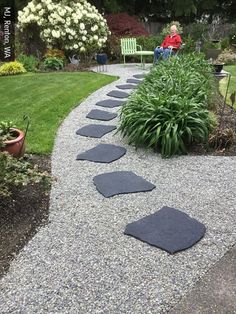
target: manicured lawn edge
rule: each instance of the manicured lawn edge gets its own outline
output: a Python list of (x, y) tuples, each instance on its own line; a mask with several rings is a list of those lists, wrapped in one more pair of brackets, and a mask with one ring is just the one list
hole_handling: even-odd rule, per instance
[(25, 129), (22, 117), (26, 114), (30, 117), (30, 125), (27, 137), (27, 152), (38, 154), (50, 154), (52, 150), (57, 130), (59, 126), (73, 108), (77, 106), (92, 93), (98, 89), (112, 82), (118, 78), (116, 77), (90, 72), (53, 72), (51, 73), (28, 73), (24, 75), (3, 77), (0, 77), (1, 111), (0, 119), (13, 121), (18, 128)]
[[(231, 73), (231, 76), (229, 88), (227, 96), (227, 101), (226, 99), (227, 104), (232, 105), (232, 103), (230, 99), (230, 95), (234, 92), (236, 91), (236, 65), (229, 65), (224, 67), (224, 70)], [(222, 96), (225, 97), (226, 90), (228, 82), (228, 77), (227, 77), (220, 80), (219, 85), (219, 89)], [(236, 102), (234, 105), (235, 109), (236, 107)]]

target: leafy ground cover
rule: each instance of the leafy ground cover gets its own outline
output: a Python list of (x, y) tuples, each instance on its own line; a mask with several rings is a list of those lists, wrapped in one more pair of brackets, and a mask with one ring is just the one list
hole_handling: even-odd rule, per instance
[[(39, 183), (34, 183), (26, 186), (18, 186), (11, 189), (12, 194), (11, 197), (4, 197), (0, 195), (0, 279), (7, 271), (11, 262), (17, 254), (31, 238), (35, 235), (39, 228), (48, 223), (49, 207), (49, 200), (50, 186)], [(33, 155), (25, 157), (27, 161), (38, 165), (40, 170), (50, 172), (51, 164), (49, 155)]]
[[(227, 104), (232, 105), (232, 103), (230, 99), (230, 95), (235, 92), (236, 92), (236, 64), (234, 65), (229, 65), (224, 67), (224, 71), (225, 70), (231, 73), (231, 77), (230, 82), (227, 99)], [(228, 78), (225, 78), (220, 81), (220, 91), (222, 95), (223, 96), (224, 96), (226, 91), (228, 80)], [(236, 109), (236, 103), (235, 101), (234, 106)]]
[(76, 106), (91, 93), (101, 87), (115, 80), (115, 77), (89, 72), (75, 72), (71, 73), (61, 72), (54, 72), (52, 73), (31, 73), (19, 76), (4, 77), (0, 77), (0, 91), (1, 99), (0, 120), (12, 120), (16, 126), (20, 128), (24, 128), (22, 117), (26, 114), (30, 117), (30, 126), (27, 137), (27, 152), (41, 154), (49, 154), (52, 149), (57, 129), (60, 124), (72, 109)]

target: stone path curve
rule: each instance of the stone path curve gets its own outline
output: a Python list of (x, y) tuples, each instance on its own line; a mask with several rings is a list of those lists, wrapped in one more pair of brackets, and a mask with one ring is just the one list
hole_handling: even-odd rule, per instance
[[(52, 157), (52, 173), (57, 179), (52, 188), (50, 208), (49, 224), (40, 230), (13, 262), (8, 273), (0, 282), (0, 295), (1, 313), (159, 313), (166, 312), (180, 300), (205, 273), (236, 242), (235, 225), (235, 213), (236, 179), (234, 174), (236, 167), (236, 157), (186, 156), (166, 160), (150, 151), (137, 150), (128, 146), (120, 136), (113, 131), (100, 139), (94, 138), (80, 137), (75, 133), (78, 128), (91, 123), (85, 116), (93, 109), (99, 109), (95, 104), (98, 100), (109, 98), (106, 94), (118, 85), (122, 85), (135, 74), (142, 72), (133, 66), (110, 65), (109, 70), (112, 74), (121, 76), (119, 80), (104, 87), (89, 96), (82, 104), (72, 111), (59, 128)], [(165, 252), (129, 237), (123, 235), (125, 226), (129, 223), (156, 211), (165, 205), (180, 209), (206, 225), (207, 233), (199, 243), (190, 249), (172, 256)], [(121, 170), (132, 171), (153, 183), (157, 186), (151, 193), (129, 194), (106, 199), (98, 193), (92, 182), (93, 177), (102, 173)], [(122, 146), (127, 149), (126, 155), (111, 164), (102, 164), (76, 160), (75, 156), (101, 143)], [(117, 112), (118, 108), (105, 109), (110, 112)], [(105, 124), (113, 125), (116, 118)], [(104, 122), (95, 121), (98, 125)]]

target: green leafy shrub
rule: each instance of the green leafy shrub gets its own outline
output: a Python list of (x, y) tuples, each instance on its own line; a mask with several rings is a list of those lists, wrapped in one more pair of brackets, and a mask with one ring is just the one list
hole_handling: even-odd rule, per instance
[(183, 52), (186, 53), (191, 53), (195, 51), (196, 46), (195, 42), (191, 36), (189, 35), (187, 36), (182, 39), (184, 44)]
[(36, 183), (41, 182), (50, 183), (50, 177), (48, 173), (39, 171), (37, 165), (33, 166), (28, 162), (27, 162), (22, 158), (17, 159), (5, 152), (0, 152), (0, 197), (5, 197), (11, 195), (11, 188), (18, 186), (25, 186), (31, 183)]
[(159, 62), (146, 77), (144, 81), (122, 109), (119, 129), (123, 135), (128, 137), (128, 143), (137, 146), (151, 147), (155, 149), (160, 149), (163, 157), (169, 157), (175, 154), (186, 153), (188, 144), (189, 145), (194, 141), (207, 142), (209, 132), (213, 125), (212, 118), (208, 111), (207, 106), (212, 94), (212, 90), (211, 82), (213, 78), (211, 66), (204, 60), (204, 56), (200, 54), (198, 55), (191, 54), (189, 55), (182, 55), (177, 58), (170, 58), (167, 60)]
[(23, 63), (23, 65), (27, 72), (35, 72), (37, 68), (38, 64), (38, 60), (32, 55), (28, 56), (24, 54), (20, 54), (17, 59), (22, 65)]
[(26, 73), (26, 71), (24, 67), (21, 63), (17, 61), (13, 61), (13, 62), (4, 63), (4, 64), (0, 66), (0, 76), (13, 75), (21, 74)]
[(141, 36), (137, 37), (137, 44), (142, 46), (142, 49), (145, 50), (153, 51), (155, 48), (161, 44), (164, 38), (160, 35), (158, 36)]
[(161, 35), (165, 37), (166, 36), (170, 34), (170, 28), (172, 25), (176, 25), (178, 34), (182, 34), (183, 32), (183, 28), (180, 23), (181, 22), (175, 21), (173, 21), (165, 25), (161, 32)]
[(183, 29), (183, 36), (185, 37), (190, 36), (193, 40), (194, 41), (200, 40), (203, 41), (203, 39), (207, 37), (207, 35), (209, 28), (209, 24), (200, 22), (202, 23), (196, 22), (198, 23), (193, 23), (185, 25)]
[(63, 60), (59, 58), (53, 57), (49, 57), (45, 59), (43, 64), (45, 69), (48, 70), (59, 70), (63, 68)]
[[(142, 46), (142, 50), (153, 51), (158, 45), (159, 47), (164, 38), (162, 35), (158, 35), (160, 36), (140, 36), (136, 38), (137, 40), (137, 44)], [(146, 62), (148, 62), (152, 63), (153, 61), (153, 56), (146, 56), (145, 59)], [(136, 55), (135, 59), (140, 62), (140, 57), (137, 57)]]
[(230, 38), (228, 37), (224, 37), (221, 41), (221, 49), (224, 49), (222, 50), (229, 48), (230, 48)]
[(4, 147), (4, 142), (7, 140), (11, 140), (15, 138), (14, 134), (12, 132), (11, 128), (13, 128), (14, 127), (11, 121), (1, 121), (0, 124), (0, 148), (3, 147)]

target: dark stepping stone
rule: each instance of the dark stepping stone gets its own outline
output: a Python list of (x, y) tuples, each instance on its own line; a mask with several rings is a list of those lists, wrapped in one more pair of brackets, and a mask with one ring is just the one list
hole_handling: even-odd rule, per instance
[(87, 137), (100, 138), (106, 134), (116, 129), (116, 126), (110, 125), (106, 125), (90, 124), (92, 125), (87, 125), (76, 131), (76, 134), (79, 135)]
[(117, 113), (111, 113), (109, 112), (96, 109), (92, 110), (91, 110), (86, 117), (87, 118), (94, 119), (98, 120), (107, 121), (114, 119), (116, 116), (117, 118)]
[(136, 79), (143, 78), (145, 77), (145, 74), (135, 74), (137, 75), (133, 75), (133, 77), (138, 78)]
[(135, 89), (138, 87), (136, 85), (130, 84), (125, 84), (123, 85), (117, 85), (116, 87), (120, 89), (124, 89), (122, 90), (127, 89)]
[(122, 194), (142, 192), (150, 191), (154, 189), (156, 186), (130, 171), (115, 171), (117, 172), (106, 173), (98, 175), (93, 178), (94, 183), (97, 189), (103, 196), (107, 198), (118, 194)]
[(122, 147), (109, 144), (100, 144), (95, 147), (85, 152), (80, 154), (77, 156), (77, 160), (86, 160), (95, 162), (106, 163), (110, 163), (120, 158), (126, 153), (126, 149)]
[(106, 100), (100, 101), (95, 104), (98, 106), (110, 108), (112, 108), (124, 105), (125, 101), (117, 100), (108, 99)]
[(130, 95), (128, 93), (121, 91), (115, 90), (113, 90), (106, 95), (108, 96), (114, 97), (117, 98), (126, 98)]
[(133, 79), (127, 79), (127, 81), (125, 82), (135, 84), (140, 84), (142, 81), (143, 80)]
[(147, 216), (135, 222), (131, 223), (127, 225), (124, 233), (127, 235), (130, 235), (140, 240), (162, 249), (172, 254), (179, 251), (189, 248), (199, 241), (204, 235), (206, 230), (204, 225), (195, 219), (192, 218), (185, 213), (173, 208), (167, 207), (163, 207), (162, 209), (155, 213)]

